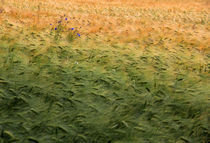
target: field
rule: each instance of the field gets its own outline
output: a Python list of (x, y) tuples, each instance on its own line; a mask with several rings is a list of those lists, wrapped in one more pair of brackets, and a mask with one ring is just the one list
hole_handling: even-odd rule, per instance
[(210, 0), (0, 0), (0, 143), (205, 143), (209, 142), (208, 134), (209, 130), (209, 91), (210, 25), (209, 21), (210, 5)]

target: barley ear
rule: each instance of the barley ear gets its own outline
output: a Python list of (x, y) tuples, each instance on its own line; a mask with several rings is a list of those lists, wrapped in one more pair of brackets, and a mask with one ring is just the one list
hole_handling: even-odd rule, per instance
[(1, 0), (0, 11), (0, 13), (4, 11), (4, 4), (5, 4), (4, 0)]
[(37, 25), (39, 23), (40, 15), (40, 2), (38, 6), (37, 17)]

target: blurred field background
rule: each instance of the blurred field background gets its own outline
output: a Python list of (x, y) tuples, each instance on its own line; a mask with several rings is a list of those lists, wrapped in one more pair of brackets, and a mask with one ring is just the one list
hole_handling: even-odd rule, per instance
[[(0, 0), (0, 143), (208, 143), (208, 138), (209, 88), (210, 26), (209, 20), (210, 0)], [(55, 30), (61, 17), (69, 19), (60, 23), (61, 30)], [(75, 35), (67, 29), (74, 27), (81, 37)]]

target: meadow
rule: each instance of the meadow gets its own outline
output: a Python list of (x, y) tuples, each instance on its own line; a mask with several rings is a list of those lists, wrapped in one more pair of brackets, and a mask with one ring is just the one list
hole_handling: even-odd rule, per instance
[(209, 142), (209, 87), (210, 29), (209, 16), (210, 5), (209, 0), (93, 0), (0, 0), (0, 143), (205, 143)]

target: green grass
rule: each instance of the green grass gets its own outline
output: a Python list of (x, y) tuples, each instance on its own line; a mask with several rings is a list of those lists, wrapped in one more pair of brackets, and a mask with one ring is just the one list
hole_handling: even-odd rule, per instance
[[(207, 142), (208, 126), (208, 110), (207, 112), (208, 102), (207, 93), (209, 93), (208, 84), (207, 80), (209, 69), (205, 63), (197, 63), (196, 58), (200, 54), (195, 49), (192, 53), (191, 57), (184, 55), (190, 50), (183, 47), (175, 47), (175, 53), (171, 52), (166, 49), (156, 49), (148, 44), (148, 47), (137, 54), (132, 51), (125, 51), (130, 47), (127, 45), (117, 45), (109, 46), (101, 44), (95, 45), (95, 49), (85, 49), (92, 46), (86, 41), (74, 41), (75, 43), (64, 45), (49, 44), (49, 47), (42, 46), (41, 49), (36, 43), (32, 46), (28, 46), (23, 42), (14, 42), (2, 35), (0, 42), (0, 143), (97, 143), (203, 143)], [(43, 48), (48, 48), (45, 52), (39, 52)]]

